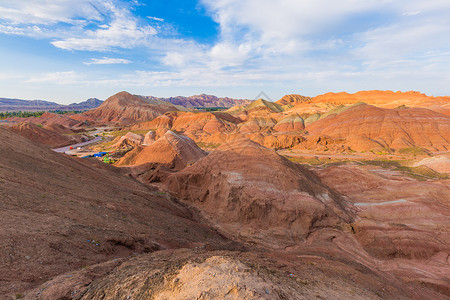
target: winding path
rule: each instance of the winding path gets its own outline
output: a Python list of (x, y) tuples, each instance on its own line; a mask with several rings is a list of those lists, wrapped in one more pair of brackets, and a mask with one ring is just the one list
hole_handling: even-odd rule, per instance
[(85, 146), (99, 141), (103, 138), (101, 137), (95, 137), (95, 138), (86, 142), (76, 144), (63, 147), (59, 148), (56, 148), (52, 149), (52, 150), (59, 153), (64, 153), (67, 151), (71, 150), (70, 148), (71, 146), (74, 150), (75, 149), (78, 147)]

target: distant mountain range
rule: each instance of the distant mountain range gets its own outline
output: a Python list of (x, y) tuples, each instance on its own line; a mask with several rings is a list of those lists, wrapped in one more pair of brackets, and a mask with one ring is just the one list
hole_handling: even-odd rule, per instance
[(150, 96), (144, 97), (152, 100), (156, 100), (168, 102), (176, 105), (180, 105), (189, 108), (203, 108), (220, 107), (224, 107), (229, 108), (238, 105), (246, 105), (250, 104), (253, 100), (243, 99), (235, 99), (226, 97), (222, 98), (212, 95), (201, 94), (187, 97), (181, 96), (165, 98), (161, 98)]
[[(32, 111), (65, 110), (88, 110), (96, 108), (104, 102), (96, 98), (91, 98), (85, 101), (78, 103), (73, 103), (68, 105), (64, 105), (53, 102), (41, 100), (24, 100), (18, 99), (0, 98), (0, 112), (11, 111)], [(160, 98), (152, 96), (139, 96), (141, 97), (150, 100), (162, 101), (171, 103), (175, 105), (179, 105), (188, 108), (230, 107), (238, 105), (246, 105), (252, 102), (251, 100), (226, 98), (221, 98), (211, 95), (202, 94), (187, 97), (181, 96), (165, 98)]]
[(10, 112), (15, 111), (38, 111), (61, 110), (89, 110), (98, 107), (104, 102), (96, 98), (91, 98), (85, 101), (78, 103), (74, 103), (67, 105), (60, 104), (53, 102), (41, 100), (26, 100), (16, 99), (0, 98), (0, 112), (3, 111), (3, 112), (8, 111)]

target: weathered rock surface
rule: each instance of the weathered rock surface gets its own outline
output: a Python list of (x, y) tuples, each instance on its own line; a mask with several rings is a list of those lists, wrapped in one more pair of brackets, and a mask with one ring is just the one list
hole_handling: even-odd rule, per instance
[(127, 148), (131, 147), (133, 148), (143, 144), (144, 138), (144, 136), (131, 132), (129, 132), (124, 135), (120, 137), (119, 138), (117, 142), (111, 147), (116, 148)]
[(165, 129), (170, 130), (172, 127), (173, 123), (174, 115), (169, 113), (157, 117), (154, 119), (150, 121), (144, 122), (140, 122), (136, 124), (131, 127), (131, 130), (150, 130)]
[(249, 113), (268, 113), (266, 112), (273, 113), (279, 113), (283, 111), (282, 105), (262, 99), (259, 99), (244, 107), (246, 108), (243, 109)]
[(27, 293), (25, 297), (35, 297), (37, 292), (42, 299), (71, 297), (75, 296), (79, 299), (121, 299), (125, 298), (136, 299), (146, 298), (157, 299), (310, 299), (316, 298), (331, 299), (404, 299), (419, 299), (425, 295), (432, 297), (439, 294), (428, 291), (412, 291), (401, 286), (401, 282), (396, 278), (387, 276), (381, 272), (376, 273), (366, 268), (342, 258), (338, 261), (315, 255), (257, 252), (206, 251), (198, 249), (194, 251), (185, 249), (159, 251), (149, 254), (145, 254), (126, 260), (122, 259), (89, 267), (83, 270), (60, 276)]
[(277, 123), (273, 128), (275, 131), (282, 132), (286, 132), (303, 130), (305, 128), (305, 124), (303, 119), (297, 114), (291, 114), (286, 117), (281, 119)]
[(131, 132), (127, 132), (126, 134), (118, 138), (117, 142), (111, 147), (115, 148), (133, 148), (141, 145), (144, 141), (144, 137), (143, 135)]
[[(358, 214), (362, 220), (355, 221), (354, 225), (357, 236), (370, 253), (376, 256), (387, 258), (391, 257), (428, 258), (441, 251), (449, 251), (450, 236), (447, 234), (450, 224), (446, 217), (450, 208), (444, 199), (450, 199), (450, 189), (446, 187), (444, 182), (418, 181), (410, 179), (395, 177), (396, 172), (378, 168), (369, 169), (352, 165), (347, 166), (332, 166), (320, 171), (319, 175), (325, 183), (347, 196), (361, 210)], [(354, 181), (350, 178), (359, 178)]]
[(57, 128), (58, 132), (44, 128), (43, 128), (31, 123), (22, 123), (10, 127), (11, 130), (26, 138), (35, 142), (41, 144), (47, 145), (54, 148), (61, 147), (86, 141), (86, 138), (82, 136), (74, 136), (76, 135), (68, 136), (58, 133), (65, 130), (60, 127)]
[(282, 97), (280, 100), (279, 100), (275, 102), (283, 106), (289, 104), (294, 106), (300, 103), (302, 103), (310, 101), (313, 98), (296, 94), (290, 94)]
[(238, 128), (240, 133), (254, 133), (265, 132), (269, 130), (274, 126), (277, 124), (276, 120), (272, 118), (268, 117), (256, 117), (251, 119), (246, 122), (239, 124)]
[(177, 173), (170, 176), (166, 182), (167, 189), (176, 196), (199, 208), (208, 218), (214, 220), (222, 230), (234, 236), (240, 236), (251, 239), (258, 239), (259, 243), (268, 244), (274, 247), (281, 247), (287, 243), (303, 240), (315, 228), (322, 226), (338, 226), (343, 222), (351, 220), (351, 216), (345, 211), (344, 201), (325, 187), (315, 175), (299, 165), (295, 164), (280, 156), (274, 151), (247, 139), (230, 142), (220, 147), (215, 151), (199, 161)]
[(156, 163), (161, 164), (173, 169), (180, 169), (185, 167), (186, 165), (191, 164), (205, 156), (207, 154), (197, 146), (194, 141), (187, 137), (179, 135), (171, 131), (167, 131), (163, 136), (149, 146), (140, 146), (127, 153), (117, 164), (119, 166), (135, 166), (150, 163)]
[(149, 130), (151, 131), (147, 132), (144, 138), (143, 143), (145, 145), (149, 145), (155, 142), (156, 140), (156, 133), (157, 132)]
[(183, 114), (176, 118), (171, 129), (177, 131), (188, 133), (204, 132), (210, 134), (219, 133), (230, 132), (235, 129), (240, 120), (226, 113), (208, 113), (187, 113)]
[[(360, 104), (352, 107), (338, 114), (332, 114), (313, 123), (308, 125), (306, 129), (311, 136), (327, 136), (336, 139), (346, 139), (350, 137), (361, 137), (361, 139), (369, 139), (371, 144), (376, 145), (372, 142), (397, 150), (404, 148), (416, 147), (420, 147), (434, 151), (444, 151), (450, 149), (450, 117), (442, 114), (425, 109), (416, 108), (406, 109), (386, 109), (364, 104)], [(365, 149), (362, 145), (359, 149)]]

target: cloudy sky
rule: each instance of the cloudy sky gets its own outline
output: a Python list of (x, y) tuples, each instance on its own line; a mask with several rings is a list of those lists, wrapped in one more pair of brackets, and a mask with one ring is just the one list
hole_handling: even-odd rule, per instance
[(0, 0), (0, 97), (49, 100), (65, 103), (77, 102), (93, 97), (104, 99), (117, 92), (125, 90), (135, 94), (161, 96), (193, 95), (201, 93), (252, 99), (262, 91), (275, 101), (285, 94), (294, 93), (312, 96), (331, 91), (355, 91), (373, 89), (402, 91), (417, 90), (430, 95), (450, 95), (450, 0), (219, 0), (132, 0)]

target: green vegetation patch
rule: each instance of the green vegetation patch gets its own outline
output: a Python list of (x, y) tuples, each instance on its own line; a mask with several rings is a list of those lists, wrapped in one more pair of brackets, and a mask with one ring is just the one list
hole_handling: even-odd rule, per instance
[(229, 109), (229, 107), (196, 107), (194, 108), (201, 111), (212, 112), (219, 111), (223, 111)]
[(285, 157), (291, 161), (295, 163), (311, 165), (312, 166), (323, 166), (338, 165), (345, 164), (352, 161), (342, 159), (335, 159), (329, 158), (331, 159), (325, 158), (320, 159), (317, 157), (294, 157), (286, 155)]
[(63, 110), (52, 110), (48, 111), (25, 111), (5, 112), (0, 112), (0, 119), (4, 119), (12, 117), (19, 117), (23, 118), (32, 117), (40, 117), (46, 112), (54, 113), (63, 115), (66, 114), (78, 114), (83, 112), (85, 111), (77, 110), (71, 110), (67, 111)]
[(222, 144), (218, 143), (208, 143), (200, 142), (196, 142), (197, 146), (203, 149), (215, 149), (217, 148)]
[(392, 153), (391, 149), (387, 148), (384, 148), (380, 149), (373, 149), (369, 151), (371, 152), (378, 155), (388, 155), (392, 154)]
[(433, 170), (428, 167), (424, 166), (413, 167), (414, 161), (413, 159), (405, 159), (397, 160), (385, 158), (370, 160), (359, 159), (359, 160), (338, 159), (313, 157), (292, 157), (288, 155), (282, 155), (292, 162), (317, 167), (326, 167), (336, 165), (341, 165), (354, 162), (364, 165), (371, 165), (380, 167), (388, 170), (400, 172), (407, 176), (408, 176), (420, 181), (433, 180), (449, 179), (449, 175), (440, 173)]
[(382, 168), (401, 172), (406, 175), (421, 181), (425, 181), (429, 179), (448, 179), (449, 177), (448, 175), (439, 173), (425, 166), (411, 167), (414, 161), (406, 159), (404, 160), (395, 160), (380, 159), (376, 160), (360, 161), (360, 163), (370, 165), (374, 165), (378, 166)]
[(430, 152), (428, 150), (418, 147), (411, 147), (409, 148), (403, 148), (398, 150), (399, 155), (400, 154), (407, 155), (418, 155), (431, 156)]

